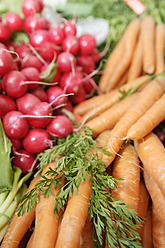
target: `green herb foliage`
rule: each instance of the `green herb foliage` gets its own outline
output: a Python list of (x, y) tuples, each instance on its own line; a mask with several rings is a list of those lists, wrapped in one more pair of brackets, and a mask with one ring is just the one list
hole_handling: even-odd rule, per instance
[[(83, 127), (80, 132), (76, 132), (69, 135), (65, 138), (58, 139), (58, 143), (53, 148), (46, 150), (38, 156), (40, 162), (38, 166), (39, 171), (43, 170), (44, 166), (53, 161), (58, 155), (62, 155), (57, 161), (53, 169), (50, 167), (46, 174), (36, 183), (35, 187), (21, 198), (19, 207), (17, 210), (19, 215), (23, 215), (33, 207), (38, 200), (38, 192), (43, 192), (44, 197), (48, 197), (51, 191), (52, 195), (51, 185), (53, 184), (56, 189), (59, 185), (59, 190), (55, 200), (54, 210), (57, 217), (60, 209), (64, 209), (68, 199), (72, 197), (73, 192), (76, 194), (81, 181), (86, 179), (86, 175), (89, 175), (92, 184), (92, 188), (90, 201), (89, 212), (92, 218), (94, 247), (102, 247), (104, 231), (105, 233), (106, 241), (112, 248), (119, 247), (141, 247), (139, 240), (139, 237), (135, 230), (142, 219), (137, 214), (134, 210), (130, 209), (124, 202), (116, 200), (107, 189), (117, 187), (116, 182), (121, 179), (115, 179), (106, 172), (105, 163), (99, 159), (98, 153), (98, 149), (110, 156), (110, 154), (102, 148), (97, 148), (97, 143), (92, 137), (92, 130), (86, 127)], [(62, 187), (62, 182), (65, 177), (65, 183)], [(114, 227), (115, 224), (116, 230)]]

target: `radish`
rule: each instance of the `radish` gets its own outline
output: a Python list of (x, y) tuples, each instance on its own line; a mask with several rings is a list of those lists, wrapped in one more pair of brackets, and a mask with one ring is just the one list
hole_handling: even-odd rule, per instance
[(96, 40), (94, 36), (90, 34), (85, 34), (81, 35), (78, 39), (79, 43), (79, 50), (81, 55), (88, 55), (92, 54), (94, 50), (96, 47)]
[(71, 35), (66, 37), (65, 37), (62, 42), (62, 47), (63, 51), (66, 51), (71, 53), (72, 54), (77, 54), (79, 51), (79, 44), (78, 40), (76, 36)]
[(11, 36), (11, 32), (8, 26), (5, 24), (1, 22), (0, 23), (0, 42), (6, 42), (10, 40)]
[(49, 38), (48, 31), (46, 30), (39, 29), (41, 30), (37, 30), (30, 34), (29, 40), (31, 45), (34, 47), (40, 47), (45, 43), (50, 41)]
[(12, 160), (12, 165), (18, 167), (22, 170), (22, 174), (25, 174), (31, 171), (34, 171), (36, 167), (37, 163), (37, 160), (35, 155), (23, 149), (19, 149), (17, 153), (15, 153), (14, 158)]
[(57, 115), (66, 115), (65, 112), (67, 111), (72, 112), (73, 111), (73, 107), (72, 103), (68, 100), (65, 106), (55, 109), (53, 113), (54, 113), (55, 117)]
[(10, 96), (16, 98), (21, 96), (24, 95), (27, 90), (28, 86), (22, 82), (26, 81), (26, 79), (24, 75), (19, 71), (14, 70), (5, 74), (2, 79), (2, 87), (5, 92)]
[(38, 69), (40, 71), (41, 68), (43, 64), (42, 63), (38, 57), (37, 56), (32, 54), (28, 54), (21, 62), (21, 69), (29, 67), (34, 67)]
[(24, 31), (29, 34), (30, 34), (36, 30), (43, 29), (47, 29), (47, 22), (44, 16), (32, 15), (31, 15), (27, 17), (24, 22)]
[(14, 31), (19, 31), (23, 28), (24, 22), (22, 18), (15, 12), (10, 11), (8, 12), (7, 12), (5, 16), (5, 20), (6, 24), (9, 28), (10, 29)]
[(90, 55), (81, 55), (77, 57), (77, 65), (81, 66), (81, 67), (84, 69), (82, 70), (88, 74), (92, 72), (93, 70), (94, 72), (95, 67), (95, 63), (93, 59)]
[(46, 148), (51, 147), (52, 147), (52, 143), (50, 139), (50, 135), (48, 133), (45, 129), (37, 128), (33, 128), (35, 129), (30, 129), (27, 134), (23, 139), (22, 141), (23, 147), (24, 147), (26, 151), (37, 154), (45, 150)]
[(80, 88), (78, 92), (75, 94), (70, 96), (69, 99), (73, 104), (78, 104), (84, 101), (85, 101), (86, 97), (86, 93), (84, 88), (82, 88), (84, 87)]
[(50, 135), (57, 138), (61, 137), (65, 137), (72, 132), (73, 132), (73, 127), (72, 123), (70, 119), (64, 115), (57, 115), (59, 116), (55, 116), (57, 117), (55, 118), (46, 126), (46, 130), (50, 133)]
[[(23, 68), (21, 71), (25, 76), (28, 81), (38, 81), (39, 83), (40, 79), (40, 73), (38, 69), (34, 67), (25, 67), (27, 68)], [(28, 87), (28, 89), (33, 89), (37, 87), (39, 85), (37, 84), (31, 83), (33, 84), (29, 84)]]
[(21, 148), (22, 144), (22, 140), (18, 140), (12, 139), (10, 137), (10, 140), (12, 144), (12, 151), (15, 152), (17, 151)]
[(94, 79), (95, 78), (90, 78), (86, 80), (83, 82), (83, 88), (85, 89), (86, 93), (90, 93), (96, 89), (95, 85), (96, 87), (96, 83)]
[(6, 48), (1, 42), (0, 44), (0, 76), (3, 76), (4, 75), (12, 69), (13, 63), (13, 59), (11, 54), (9, 54), (11, 53), (5, 50)]
[(24, 43), (25, 42), (21, 42), (17, 45), (15, 45), (15, 51), (21, 59), (22, 59), (28, 55), (29, 54), (31, 54), (31, 50), (28, 44)]
[(29, 113), (29, 109), (33, 106), (39, 103), (40, 102), (41, 102), (39, 98), (36, 96), (30, 93), (27, 93), (22, 96), (16, 99), (16, 102), (17, 110), (24, 114), (25, 114)]
[(63, 30), (62, 28), (65, 37), (68, 36), (72, 35), (75, 36), (77, 32), (76, 25), (75, 26), (75, 21), (73, 20), (69, 20), (65, 21), (63, 25)]
[(49, 38), (51, 42), (52, 42), (56, 45), (61, 45), (63, 40), (64, 36), (63, 32), (60, 27), (56, 26), (58, 27), (50, 27), (48, 31)]
[(40, 13), (42, 9), (42, 6), (41, 6), (39, 1), (35, 0), (23, 0), (22, 4), (21, 8), (22, 6), (22, 11), (25, 17), (27, 17), (31, 15), (33, 15), (37, 13)]
[(6, 115), (6, 113), (7, 113), (13, 110), (16, 110), (16, 104), (13, 98), (9, 97), (8, 95), (0, 94), (0, 117), (2, 117)]
[(26, 118), (22, 118), (22, 113), (18, 111), (13, 110), (13, 111), (8, 112), (4, 117), (3, 119), (3, 123), (4, 129), (8, 137), (14, 139), (21, 139), (25, 136), (28, 131), (29, 127), (28, 122)]
[(55, 102), (52, 104), (52, 108), (53, 107), (59, 106), (63, 104), (65, 105), (67, 103), (68, 99), (66, 95), (64, 95), (64, 91), (58, 86), (52, 86), (50, 87), (46, 90), (46, 91), (48, 99), (49, 104), (50, 103)]
[(47, 61), (51, 62), (55, 56), (56, 59), (59, 55), (61, 51), (61, 47), (59, 47), (55, 46), (52, 42), (47, 42), (43, 44), (42, 44), (40, 48), (38, 50), (42, 58), (46, 61)]
[(30, 90), (30, 93), (34, 94), (36, 96), (43, 102), (47, 102), (48, 101), (46, 92), (42, 87), (38, 86), (35, 88)]
[(66, 72), (70, 72), (74, 70), (76, 65), (76, 58), (71, 53), (67, 52), (64, 52), (60, 53), (57, 59), (57, 64), (61, 71)]

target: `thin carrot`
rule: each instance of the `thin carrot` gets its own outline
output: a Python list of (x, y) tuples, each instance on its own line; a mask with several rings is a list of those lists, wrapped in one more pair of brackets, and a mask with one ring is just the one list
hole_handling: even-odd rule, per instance
[(156, 101), (144, 114), (128, 131), (127, 134), (127, 138), (133, 140), (138, 140), (143, 138), (148, 134), (156, 127), (165, 119), (165, 94), (163, 94), (161, 98)]
[[(22, 216), (18, 216), (17, 212), (16, 211), (12, 219), (5, 236), (1, 245), (1, 248), (6, 248), (8, 247), (13, 248), (17, 248), (21, 240), (28, 229), (31, 225), (35, 217), (35, 207), (33, 207), (30, 212), (26, 212), (26, 214)], [(28, 188), (27, 192), (31, 190), (35, 185), (36, 183), (40, 178), (39, 174), (37, 177), (33, 178)]]
[(165, 90), (165, 77), (161, 80), (157, 78), (151, 82), (144, 87), (139, 93), (138, 97), (134, 102), (128, 109), (127, 111), (120, 119), (116, 124), (112, 130), (108, 139), (107, 144), (106, 150), (110, 152), (112, 156), (103, 155), (103, 159), (106, 163), (107, 168), (114, 159), (120, 148), (127, 133), (129, 129), (146, 111), (152, 106), (154, 102), (162, 96)]
[(165, 246), (165, 228), (160, 219), (154, 206), (153, 205), (152, 212), (152, 224), (153, 242), (154, 248), (164, 248)]
[(141, 74), (142, 76), (142, 47), (140, 35), (139, 36), (138, 41), (137, 41), (135, 49), (132, 60), (130, 66), (128, 70), (127, 79), (127, 81), (129, 81), (133, 79), (138, 78)]
[(152, 236), (152, 207), (153, 206), (149, 205), (147, 211), (146, 219), (144, 224), (142, 236), (142, 247), (145, 248), (151, 248), (153, 247)]
[[(106, 142), (107, 142), (108, 136), (109, 136), (111, 131), (110, 130), (106, 130), (104, 131), (98, 135), (96, 139), (97, 141), (97, 147), (101, 147), (105, 146)], [(97, 153), (98, 151), (98, 155), (101, 160), (103, 155), (102, 151), (101, 150), (100, 152), (98, 149)]]
[(164, 55), (165, 51), (165, 25), (164, 23), (160, 23), (156, 25), (156, 39), (155, 43), (156, 55), (156, 69), (155, 73), (162, 73), (165, 69)]
[(151, 133), (146, 136), (141, 140), (134, 141), (135, 147), (139, 157), (143, 164), (144, 169), (148, 171), (148, 172), (157, 184), (160, 189), (165, 196), (165, 151), (164, 146), (160, 140), (157, 135), (151, 132)]
[(91, 218), (90, 218), (89, 214), (88, 214), (85, 225), (82, 231), (80, 241), (80, 248), (93, 248), (93, 231), (91, 222)]
[(118, 187), (119, 188), (112, 189), (111, 191), (115, 198), (121, 200), (122, 200), (133, 209), (137, 212), (138, 208), (139, 197), (140, 175), (140, 164), (133, 145), (129, 144), (125, 144), (125, 145), (120, 151), (120, 156), (116, 157), (114, 161), (112, 172), (113, 179), (114, 178), (122, 178), (123, 180), (116, 182)]
[[(54, 211), (55, 198), (57, 193), (59, 189), (55, 189), (52, 184), (52, 187), (53, 195), (50, 191), (49, 197), (44, 197), (43, 193), (40, 192), (39, 198), (39, 202), (37, 204), (36, 209), (35, 230), (33, 242), (33, 247), (35, 248), (39, 247), (40, 248), (54, 248), (56, 241), (58, 233), (59, 219), (55, 214)], [(46, 166), (41, 174), (45, 175), (46, 171), (50, 168), (54, 168), (55, 164), (59, 157), (57, 157), (54, 162), (51, 163)]]
[(89, 120), (103, 112), (109, 108), (115, 103), (118, 102), (119, 99), (122, 95), (120, 91), (127, 91), (135, 87), (139, 87), (138, 89), (142, 88), (140, 86), (142, 83), (143, 87), (150, 82), (150, 77), (147, 75), (143, 75), (145, 76), (142, 76), (125, 84), (118, 89), (114, 90), (111, 90), (109, 93), (109, 98), (105, 100), (102, 104), (100, 104), (97, 106), (86, 112), (82, 117), (80, 121), (81, 124), (85, 119), (85, 121)]
[(156, 183), (147, 171), (144, 169), (143, 173), (145, 184), (150, 195), (152, 200), (152, 202), (165, 228), (165, 196), (164, 196)]
[(131, 60), (133, 56), (134, 49), (136, 44), (140, 29), (140, 19), (138, 18), (136, 18), (129, 24), (125, 32), (125, 40), (124, 44), (123, 53), (120, 59), (120, 62), (115, 66), (113, 74), (109, 77), (108, 83), (106, 87), (106, 92), (110, 91), (110, 90), (115, 88), (117, 84), (125, 72), (128, 68), (131, 62)]
[(116, 88), (118, 88), (127, 83), (128, 79), (128, 71), (129, 70), (125, 71), (124, 75), (122, 77), (118, 83), (117, 82)]
[(154, 73), (155, 69), (155, 22), (153, 17), (151, 16), (147, 16), (142, 20), (141, 27), (141, 34), (142, 42), (143, 60), (143, 69), (144, 73), (148, 73), (150, 74)]
[(127, 110), (132, 103), (136, 98), (138, 93), (135, 93), (123, 99), (115, 104), (110, 108), (98, 116), (94, 118), (85, 124), (87, 126), (91, 128), (97, 134), (98, 134), (108, 129), (111, 129), (123, 115)]
[(34, 237), (35, 228), (34, 228), (30, 237), (27, 243), (26, 248), (32, 248)]

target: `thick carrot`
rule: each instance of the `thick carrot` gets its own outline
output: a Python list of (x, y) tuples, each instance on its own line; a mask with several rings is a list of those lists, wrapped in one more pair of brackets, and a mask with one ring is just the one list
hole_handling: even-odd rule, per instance
[(120, 148), (127, 133), (129, 129), (146, 111), (152, 106), (154, 102), (162, 96), (165, 90), (165, 78), (162, 79), (164, 80), (158, 80), (158, 77), (144, 87), (139, 93), (138, 97), (134, 102), (128, 109), (127, 111), (120, 119), (114, 127), (111, 132), (107, 142), (106, 150), (108, 150), (111, 154), (111, 156), (103, 155), (103, 159), (106, 163), (107, 168), (109, 165), (114, 159)]
[[(22, 216), (18, 216), (17, 212), (16, 211), (13, 217), (7, 231), (3, 241), (1, 245), (1, 248), (6, 248), (8, 247), (13, 248), (17, 248), (21, 240), (31, 225), (35, 217), (35, 207), (33, 207), (30, 212), (26, 212), (26, 214)], [(34, 187), (36, 183), (40, 178), (39, 174), (37, 177), (33, 178), (29, 186), (27, 191), (29, 191)]]
[(152, 202), (162, 222), (165, 228), (165, 196), (164, 196), (156, 183), (147, 171), (144, 169), (143, 173), (145, 184), (152, 200)]
[(80, 239), (80, 248), (93, 248), (93, 231), (91, 223), (91, 219), (89, 215), (90, 214), (88, 214), (85, 225), (82, 231)]
[(157, 135), (151, 132), (151, 133), (146, 136), (141, 140), (138, 140), (134, 142), (136, 150), (141, 161), (142, 161), (144, 169), (148, 171), (148, 172), (152, 177), (157, 184), (160, 189), (165, 196), (165, 151), (164, 146), (160, 140)]
[(34, 228), (32, 233), (27, 243), (26, 248), (32, 248), (34, 237), (35, 228)]
[(122, 77), (118, 83), (117, 82), (116, 88), (118, 88), (127, 83), (128, 79), (128, 70), (127, 70)]
[(140, 77), (141, 74), (142, 76), (142, 47), (141, 40), (140, 35), (136, 44), (135, 50), (133, 56), (130, 66), (128, 70), (127, 79), (127, 81), (129, 81), (136, 78)]
[[(144, 83), (143, 87), (150, 82), (150, 79), (148, 75), (143, 75), (145, 76), (142, 76), (125, 84), (118, 89), (114, 90), (111, 90), (109, 93), (109, 98), (107, 99), (101, 104), (96, 107), (93, 108), (85, 113), (82, 117), (80, 121), (82, 123), (85, 119), (85, 121), (89, 120), (103, 112), (110, 108), (114, 103), (118, 102), (119, 98), (123, 95), (119, 92), (122, 91), (127, 91), (135, 87), (137, 87), (139, 86), (139, 90), (141, 88), (139, 85), (143, 83)], [(106, 96), (108, 94), (107, 92)]]
[[(105, 146), (106, 143), (111, 131), (110, 130), (106, 130), (104, 131), (98, 135), (96, 139), (97, 141), (97, 147), (101, 147)], [(101, 160), (102, 158), (103, 153), (102, 152), (98, 150), (97, 153), (98, 151), (98, 155)]]
[(123, 180), (116, 182), (118, 187), (119, 188), (112, 189), (111, 192), (114, 196), (117, 199), (122, 200), (133, 209), (137, 212), (138, 208), (139, 198), (140, 175), (140, 164), (133, 145), (129, 144), (125, 144), (125, 145), (120, 151), (120, 156), (116, 157), (114, 161), (112, 172), (112, 177), (115, 178), (122, 178)]
[(152, 212), (152, 226), (153, 242), (154, 248), (164, 248), (165, 246), (165, 228), (160, 219), (154, 206), (153, 205)]
[(125, 32), (125, 40), (123, 49), (123, 53), (120, 59), (120, 62), (116, 65), (112, 74), (109, 78), (108, 83), (106, 87), (106, 92), (110, 91), (110, 90), (115, 88), (117, 84), (120, 80), (123, 75), (128, 68), (131, 62), (133, 55), (134, 49), (136, 44), (140, 29), (140, 19), (138, 18), (136, 18), (129, 24)]
[(155, 69), (155, 22), (152, 16), (147, 16), (142, 20), (141, 27), (141, 34), (142, 42), (143, 60), (143, 71), (150, 74), (154, 73)]
[(111, 129), (123, 115), (127, 110), (132, 103), (136, 98), (138, 93), (135, 93), (123, 99), (115, 104), (110, 108), (98, 116), (94, 118), (85, 124), (87, 126), (91, 128), (97, 134), (98, 134), (108, 129)]
[[(127, 138), (133, 140), (138, 140), (143, 138), (148, 134), (156, 127), (165, 119), (165, 92), (162, 97), (155, 102), (144, 114), (128, 131), (127, 134)], [(147, 128), (147, 129), (145, 128), (146, 126)]]
[(144, 225), (142, 235), (142, 247), (145, 248), (151, 248), (153, 247), (152, 236), (152, 207), (153, 206), (149, 205), (147, 211), (146, 219)]
[[(59, 189), (55, 189), (52, 184), (52, 187), (53, 195), (50, 191), (49, 197), (44, 197), (43, 193), (40, 192), (39, 201), (37, 204), (36, 209), (35, 230), (33, 242), (33, 247), (36, 248), (54, 248), (56, 241), (58, 233), (59, 218), (55, 215), (54, 210), (55, 198), (57, 193)], [(54, 168), (56, 162), (59, 157), (57, 157), (55, 161), (47, 165), (44, 169), (42, 173), (44, 175), (49, 168)]]
[(165, 69), (164, 52), (165, 54), (165, 25), (164, 23), (160, 23), (156, 25), (156, 40), (155, 44), (156, 54), (156, 72), (154, 73), (162, 73)]

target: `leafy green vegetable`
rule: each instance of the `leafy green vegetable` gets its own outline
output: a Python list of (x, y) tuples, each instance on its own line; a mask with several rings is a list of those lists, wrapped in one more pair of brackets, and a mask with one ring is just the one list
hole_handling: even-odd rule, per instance
[[(54, 211), (58, 216), (60, 209), (64, 209), (65, 205), (74, 192), (76, 194), (81, 181), (86, 179), (86, 175), (89, 175), (92, 185), (92, 189), (90, 201), (89, 212), (92, 218), (94, 247), (102, 247), (103, 242), (102, 238), (105, 230), (106, 241), (112, 248), (121, 247), (141, 247), (139, 240), (141, 239), (135, 230), (139, 226), (141, 219), (134, 210), (131, 209), (122, 201), (115, 200), (107, 188), (113, 188), (117, 187), (116, 182), (121, 179), (115, 179), (106, 172), (105, 163), (99, 159), (98, 152), (96, 151), (100, 150), (104, 153), (110, 156), (111, 154), (106, 151), (102, 148), (98, 148), (96, 142), (92, 137), (93, 131), (87, 127), (83, 127), (80, 132), (73, 133), (64, 138), (59, 139), (56, 146), (45, 151), (38, 156), (40, 162), (38, 167), (40, 171), (50, 162), (59, 155), (64, 155), (58, 159), (54, 167), (49, 169), (42, 179), (38, 181), (33, 189), (23, 196), (21, 197), (19, 206), (17, 210), (19, 215), (22, 215), (31, 209), (38, 200), (38, 192), (42, 192), (46, 198), (50, 195), (52, 183), (55, 188), (60, 187), (60, 188), (55, 199)], [(65, 177), (65, 183), (62, 187), (62, 181)]]

